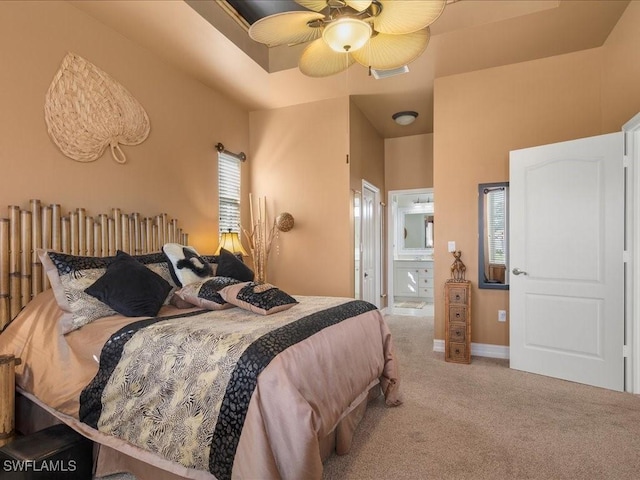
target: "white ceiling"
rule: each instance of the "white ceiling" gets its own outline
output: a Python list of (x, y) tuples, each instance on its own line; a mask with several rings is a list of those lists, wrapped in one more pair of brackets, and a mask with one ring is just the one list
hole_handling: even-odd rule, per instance
[[(435, 78), (598, 47), (603, 44), (630, 0), (460, 0), (447, 6), (443, 14), (431, 27), (432, 37), (425, 53), (409, 65), (410, 73), (380, 80), (369, 77), (366, 68), (356, 64), (341, 74), (319, 79), (304, 77), (295, 66), (299, 53), (304, 46), (267, 48), (250, 40), (246, 30), (215, 0), (179, 0), (75, 1), (70, 3), (208, 85), (227, 95), (251, 111), (274, 108), (350, 95), (382, 137), (387, 138), (433, 132), (433, 84)], [(403, 109), (419, 111), (418, 119), (411, 126), (399, 127), (391, 120), (392, 114)]]

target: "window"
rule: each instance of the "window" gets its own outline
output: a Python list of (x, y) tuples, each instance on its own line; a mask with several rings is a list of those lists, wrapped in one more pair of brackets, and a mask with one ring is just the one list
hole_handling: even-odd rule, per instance
[(487, 213), (488, 242), (489, 264), (506, 265), (506, 238), (505, 234), (506, 226), (506, 190), (502, 188), (490, 191), (487, 195), (487, 202), (488, 206)]
[(219, 232), (226, 232), (230, 231), (240, 233), (240, 189), (241, 179), (240, 174), (241, 170), (240, 165), (240, 160), (223, 152), (218, 152), (218, 159), (219, 202)]

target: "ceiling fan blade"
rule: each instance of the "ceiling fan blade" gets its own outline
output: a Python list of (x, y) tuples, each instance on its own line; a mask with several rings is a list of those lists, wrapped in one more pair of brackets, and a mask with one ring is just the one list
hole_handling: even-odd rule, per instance
[(428, 27), (421, 30), (407, 34), (401, 35), (395, 35), (379, 33), (371, 38), (368, 44), (362, 48), (351, 53), (355, 60), (363, 66), (370, 66), (375, 69), (384, 70), (394, 69), (405, 65), (411, 62), (420, 56), (424, 51), (428, 44), (430, 36), (430, 31)]
[(373, 0), (345, 0), (346, 5), (350, 7), (359, 12), (361, 12), (365, 10), (371, 5), (372, 1)]
[(311, 77), (326, 77), (340, 72), (346, 69), (354, 63), (353, 57), (348, 53), (340, 53), (333, 50), (325, 43), (323, 39), (317, 39), (306, 47), (301, 56), (299, 62), (299, 68), (302, 73)]
[(255, 41), (271, 46), (287, 44), (295, 44), (302, 43), (319, 38), (322, 34), (322, 29), (308, 26), (307, 23), (316, 20), (323, 19), (324, 15), (312, 12), (292, 11), (272, 15), (256, 21), (249, 29), (249, 36)]
[(293, 0), (298, 4), (312, 11), (319, 12), (327, 8), (328, 4), (327, 0)]
[[(298, 4), (313, 11), (319, 12), (324, 10), (328, 6), (329, 2), (326, 0), (293, 0)], [(344, 4), (350, 7), (359, 12), (361, 12), (368, 8), (372, 1), (373, 0), (344, 0)]]
[(391, 34), (401, 34), (410, 33), (424, 28), (431, 24), (440, 16), (444, 9), (446, 4), (446, 0), (412, 0), (408, 1), (400, 0), (378, 0), (382, 7), (380, 14), (373, 21), (375, 30), (382, 33)]

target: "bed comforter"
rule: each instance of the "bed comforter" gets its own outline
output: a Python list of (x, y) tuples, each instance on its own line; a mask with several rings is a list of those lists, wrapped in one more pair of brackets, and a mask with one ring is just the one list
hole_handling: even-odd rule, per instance
[(161, 464), (177, 465), (173, 472), (191, 471), (217, 478), (321, 478), (322, 466), (319, 441), (332, 433), (347, 415), (365, 401), (371, 389), (379, 384), (388, 406), (401, 404), (398, 372), (390, 332), (380, 312), (365, 302), (329, 297), (295, 297), (300, 303), (289, 310), (265, 317), (237, 308), (220, 311), (179, 310), (163, 306), (162, 318), (144, 319), (115, 316), (102, 319), (63, 336), (55, 319), (61, 315), (49, 291), (35, 298), (0, 337), (0, 353), (12, 353), (22, 359), (15, 378), (18, 386), (60, 414), (81, 420), (102, 434), (120, 439), (121, 444), (150, 453)]

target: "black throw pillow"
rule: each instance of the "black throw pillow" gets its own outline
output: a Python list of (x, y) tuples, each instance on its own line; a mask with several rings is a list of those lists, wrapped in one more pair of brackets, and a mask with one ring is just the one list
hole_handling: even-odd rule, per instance
[(118, 251), (116, 257), (108, 266), (105, 274), (85, 290), (86, 293), (108, 305), (117, 312), (128, 317), (149, 316), (156, 316), (173, 287), (166, 280), (123, 251)]
[(221, 249), (218, 259), (218, 266), (216, 272), (216, 276), (230, 277), (243, 282), (253, 281), (254, 277), (254, 272), (231, 252), (224, 249)]

